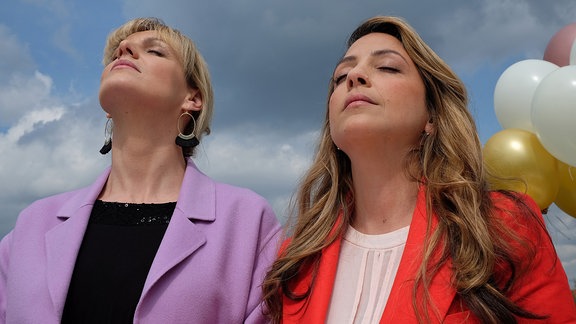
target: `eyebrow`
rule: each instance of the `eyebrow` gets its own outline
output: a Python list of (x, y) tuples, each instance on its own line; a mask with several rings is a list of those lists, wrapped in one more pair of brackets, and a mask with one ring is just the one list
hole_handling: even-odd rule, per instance
[[(397, 51), (390, 49), (380, 49), (382, 50), (377, 50), (372, 52), (369, 56), (375, 57), (382, 56), (390, 54), (394, 54), (398, 56), (407, 63), (408, 63), (406, 59)], [(342, 64), (356, 61), (358, 57), (351, 55), (353, 56), (346, 56), (341, 59), (336, 66), (338, 67)]]
[(145, 38), (142, 42), (142, 44), (146, 45), (150, 45), (157, 44), (165, 46), (169, 46), (166, 41), (158, 37), (152, 36)]

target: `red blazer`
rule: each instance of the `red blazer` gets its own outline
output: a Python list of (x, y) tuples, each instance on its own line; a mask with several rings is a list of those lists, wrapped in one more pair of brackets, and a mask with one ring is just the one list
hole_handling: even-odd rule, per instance
[[(531, 242), (539, 242), (537, 252), (530, 269), (524, 276), (518, 279), (512, 288), (510, 296), (511, 300), (528, 311), (541, 315), (550, 315), (549, 319), (534, 323), (576, 323), (576, 308), (565, 272), (544, 229), (533, 224), (518, 224), (512, 214), (501, 211), (499, 215), (505, 219), (508, 225), (522, 235), (526, 235)], [(415, 274), (421, 262), (421, 253), (427, 225), (424, 190), (420, 190), (406, 244), (394, 283), (380, 323), (417, 323), (412, 301)], [(323, 250), (316, 281), (308, 299), (303, 301), (295, 301), (283, 296), (283, 323), (325, 323), (330, 302), (338, 263), (341, 238)], [(429, 287), (429, 294), (433, 307), (429, 307), (427, 318), (428, 323), (479, 323), (478, 319), (461, 303), (451, 283), (452, 272), (450, 259), (441, 266), (438, 273), (433, 277)], [(303, 270), (293, 287), (296, 293), (305, 292), (311, 283), (312, 272), (310, 268)], [(494, 192), (493, 197), (496, 205), (503, 210), (515, 210), (512, 201)], [(538, 210), (537, 205), (528, 197), (526, 201), (534, 210)], [(437, 219), (433, 216), (432, 227), (436, 227)], [(519, 319), (519, 323), (529, 323), (531, 320)], [(525, 260), (524, 256), (519, 256), (519, 260)]]

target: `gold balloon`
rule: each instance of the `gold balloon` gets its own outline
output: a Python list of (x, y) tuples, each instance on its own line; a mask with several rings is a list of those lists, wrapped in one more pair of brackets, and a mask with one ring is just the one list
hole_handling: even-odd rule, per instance
[(521, 129), (505, 129), (493, 135), (486, 143), (483, 150), (485, 164), (490, 175), (488, 179), (493, 189), (505, 189), (525, 193), (532, 197), (542, 210), (547, 209), (557, 196), (559, 185), (557, 161), (541, 144), (535, 134)]
[(558, 166), (559, 188), (558, 193), (554, 202), (560, 209), (569, 215), (576, 218), (576, 167), (568, 165), (558, 160)]

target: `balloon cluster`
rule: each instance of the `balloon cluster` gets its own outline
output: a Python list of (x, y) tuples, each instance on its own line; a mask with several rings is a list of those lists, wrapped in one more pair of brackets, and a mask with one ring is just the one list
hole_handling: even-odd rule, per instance
[(507, 68), (498, 79), (494, 94), (494, 106), (496, 115), (503, 130), (495, 134), (485, 143), (483, 151), (485, 164), (492, 175), (490, 182), (494, 189), (505, 189), (524, 192), (531, 196), (543, 211), (553, 203), (570, 216), (576, 217), (576, 22), (564, 27), (553, 36), (546, 47), (543, 60), (531, 59), (520, 61)]

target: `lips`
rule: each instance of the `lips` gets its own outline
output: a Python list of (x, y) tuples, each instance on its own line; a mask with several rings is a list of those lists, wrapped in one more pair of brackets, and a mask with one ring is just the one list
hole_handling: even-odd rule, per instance
[(352, 94), (347, 97), (344, 105), (345, 109), (350, 107), (359, 106), (367, 104), (375, 104), (375, 102), (367, 96), (366, 96), (362, 94)]
[(140, 71), (134, 63), (128, 60), (124, 59), (120, 59), (116, 61), (112, 67), (112, 70), (117, 68), (121, 68), (126, 67), (131, 68), (139, 72), (141, 72)]

